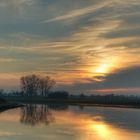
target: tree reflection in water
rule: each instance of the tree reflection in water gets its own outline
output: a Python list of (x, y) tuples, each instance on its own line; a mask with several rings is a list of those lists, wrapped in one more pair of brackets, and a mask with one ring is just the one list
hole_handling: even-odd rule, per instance
[(44, 125), (48, 125), (51, 121), (52, 123), (54, 119), (47, 105), (41, 105), (31, 104), (27, 104), (29, 105), (25, 105), (27, 106), (21, 109), (21, 120), (20, 118), (21, 123), (23, 123), (31, 125), (35, 125), (41, 123), (46, 124)]
[(51, 104), (47, 105), (43, 104), (42, 105), (32, 104), (27, 104), (25, 107), (21, 108), (21, 115), (20, 122), (26, 124), (30, 125), (34, 125), (41, 124), (41, 123), (47, 125), (54, 121), (54, 118), (51, 112), (51, 110), (66, 110), (68, 109), (68, 105), (60, 104)]

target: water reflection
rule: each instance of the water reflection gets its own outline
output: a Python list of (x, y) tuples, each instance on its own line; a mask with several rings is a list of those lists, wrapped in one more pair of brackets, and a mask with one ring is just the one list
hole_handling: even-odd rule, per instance
[(21, 117), (20, 122), (25, 124), (34, 125), (41, 123), (42, 123), (46, 125), (47, 125), (54, 120), (54, 119), (49, 109), (46, 105), (41, 105), (29, 104), (27, 105), (26, 106), (26, 107), (21, 108)]
[(47, 125), (54, 121), (54, 118), (50, 110), (66, 110), (68, 109), (68, 105), (62, 104), (49, 104), (47, 105), (43, 104), (39, 105), (35, 104), (27, 104), (25, 107), (21, 108), (21, 115), (20, 122), (26, 124), (32, 125), (41, 124), (41, 123)]
[[(126, 140), (124, 139), (131, 140), (138, 140), (140, 137), (140, 128), (139, 124), (140, 110), (132, 109), (111, 108), (97, 107), (86, 107), (82, 108), (77, 106), (69, 106), (61, 104), (50, 104), (44, 105), (28, 104), (23, 108), (6, 111), (0, 114), (0, 135), (5, 134), (14, 134), (13, 139), (12, 139), (12, 135), (5, 140), (18, 140), (28, 139), (33, 140), (37, 139), (44, 140), (48, 139), (51, 140), (93, 140), (91, 139), (98, 140)], [(27, 129), (31, 126), (35, 126), (31, 129)], [(14, 131), (13, 127), (17, 128)], [(16, 133), (21, 135), (16, 135)]]
[[(84, 114), (90, 114), (93, 118), (93, 116), (97, 117), (98, 116), (102, 117), (102, 120), (107, 123), (109, 124), (113, 124), (116, 126), (121, 127), (127, 129), (138, 131), (140, 130), (140, 123), (139, 116), (140, 118), (140, 113), (137, 109), (137, 111), (134, 109), (123, 109), (107, 108), (89, 107), (79, 106), (75, 111), (73, 106), (73, 111), (77, 114), (79, 115), (83, 113)], [(42, 124), (40, 123), (47, 125), (51, 123), (55, 120), (55, 117), (54, 112), (52, 115), (52, 111), (63, 111), (64, 113), (64, 114), (70, 110), (67, 104), (44, 104), (39, 105), (35, 104), (27, 104), (25, 107), (21, 108), (21, 115), (20, 122), (26, 124), (33, 125)]]
[(113, 108), (99, 107), (95, 108), (89, 107), (85, 107), (84, 112), (87, 112), (85, 113), (90, 114), (94, 116), (102, 116), (103, 120), (108, 124), (111, 124), (117, 127), (122, 127), (120, 128), (127, 129), (133, 131), (138, 131), (139, 133), (140, 129), (140, 118), (139, 120), (140, 116), (140, 109), (126, 108)]
[(52, 110), (62, 111), (63, 110), (68, 110), (69, 108), (68, 104), (63, 104), (57, 103), (59, 104), (48, 104), (48, 108)]

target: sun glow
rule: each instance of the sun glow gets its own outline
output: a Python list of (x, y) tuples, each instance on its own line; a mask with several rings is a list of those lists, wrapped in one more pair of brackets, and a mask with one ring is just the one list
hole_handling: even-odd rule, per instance
[(104, 138), (108, 138), (112, 135), (110, 131), (108, 130), (107, 126), (106, 126), (102, 124), (97, 124), (93, 126), (95, 131), (97, 132), (100, 137)]
[(106, 73), (109, 69), (109, 68), (108, 64), (102, 64), (94, 71), (97, 73)]
[(110, 57), (108, 58), (107, 58), (103, 60), (100, 61), (98, 65), (91, 68), (90, 67), (90, 71), (91, 71), (93, 76), (100, 76), (105, 75), (112, 72), (116, 70), (116, 64), (117, 66), (120, 65), (120, 58), (118, 57)]

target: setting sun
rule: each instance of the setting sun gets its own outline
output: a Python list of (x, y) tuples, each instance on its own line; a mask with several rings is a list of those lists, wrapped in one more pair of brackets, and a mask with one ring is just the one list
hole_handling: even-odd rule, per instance
[(102, 64), (94, 71), (97, 73), (104, 73), (108, 72), (109, 68), (108, 64)]
[(100, 60), (100, 61), (97, 66), (96, 66), (89, 68), (90, 70), (88, 71), (92, 73), (91, 74), (90, 76), (96, 77), (97, 76), (104, 76), (113, 72), (116, 71), (116, 65), (119, 66), (117, 65), (121, 66), (121, 56), (116, 56), (118, 57), (114, 56), (116, 57), (112, 57)]

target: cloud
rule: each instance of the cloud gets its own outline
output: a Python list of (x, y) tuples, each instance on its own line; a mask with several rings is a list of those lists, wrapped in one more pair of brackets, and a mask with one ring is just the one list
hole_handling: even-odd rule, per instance
[(98, 3), (91, 6), (86, 7), (84, 8), (78, 9), (71, 11), (68, 13), (64, 15), (58, 16), (51, 19), (46, 20), (41, 23), (45, 23), (57, 21), (66, 20), (73, 18), (74, 18), (85, 15), (86, 14), (92, 13), (98, 11), (96, 10), (101, 10), (99, 9), (103, 8), (108, 5), (112, 3), (109, 3), (105, 1), (106, 2), (99, 3), (98, 5)]
[[(96, 89), (93, 85), (93, 83), (98, 87), (102, 88), (102, 85), (105, 89), (105, 84), (102, 84), (106, 81), (111, 84), (112, 80), (107, 79), (114, 75), (114, 76), (121, 71), (131, 68), (139, 66), (140, 53), (139, 42), (139, 9), (140, 3), (136, 0), (128, 0), (120, 1), (122, 0), (88, 1), (90, 0), (78, 2), (72, 1), (64, 1), (62, 0), (58, 2), (54, 1), (49, 1), (45, 2), (40, 0), (35, 1), (25, 0), (20, 0), (17, 4), (15, 0), (9, 1), (0, 1), (0, 6), (4, 8), (0, 8), (0, 15), (1, 19), (0, 26), (1, 30), (0, 37), (0, 45), (1, 67), (0, 72), (1, 74), (6, 73), (11, 75), (14, 73), (18, 73), (18, 77), (24, 74), (33, 73), (48, 74), (55, 77), (58, 84), (64, 87), (67, 85), (71, 86), (75, 84), (75, 91), (79, 89), (78, 84), (83, 84), (87, 87), (81, 87), (85, 92), (88, 88), (92, 90), (89, 83)], [(114, 84), (117, 79), (117, 75), (114, 79)], [(135, 83), (131, 85), (135, 88)], [(49, 24), (42, 24), (43, 22)], [(108, 84), (107, 88), (109, 88)]]
[[(12, 71), (19, 72), (28, 72), (28, 73), (32, 72), (45, 71), (49, 73), (54, 73), (52, 72), (59, 73), (55, 76), (58, 83), (64, 84), (85, 83), (89, 82), (89, 78), (93, 77), (98, 81), (106, 79), (105, 77), (101, 78), (102, 76), (107, 75), (111, 72), (115, 73), (119, 69), (124, 69), (127, 67), (132, 67), (139, 64), (139, 55), (134, 53), (140, 51), (139, 48), (135, 48), (127, 49), (127, 47), (121, 47), (129, 40), (130, 42), (130, 38), (123, 39), (117, 38), (116, 39), (112, 38), (107, 39), (101, 36), (104, 33), (108, 33), (115, 29), (119, 27), (122, 22), (118, 20), (106, 21), (97, 25), (96, 26), (92, 25), (85, 27), (78, 31), (72, 34), (70, 37), (66, 37), (62, 40), (55, 41), (47, 40), (25, 45), (20, 47), (16, 46), (6, 46), (1, 48), (0, 54), (4, 56), (8, 56), (9, 54), (17, 60), (23, 60), (15, 62), (17, 63), (12, 63), (7, 66), (3, 65), (1, 72), (14, 72)], [(97, 69), (102, 68), (103, 65), (107, 71), (103, 74), (98, 73)], [(26, 39), (26, 35), (22, 34), (21, 38)], [(122, 45), (111, 47), (117, 43), (119, 43)], [(125, 57), (130, 59), (122, 59)]]
[(72, 93), (76, 93), (77, 90), (77, 93), (84, 92), (85, 90), (85, 93), (129, 93), (133, 94), (135, 93), (139, 94), (140, 92), (140, 77), (139, 70), (140, 72), (140, 67), (135, 67), (133, 68), (129, 68), (119, 71), (114, 74), (111, 74), (106, 77), (105, 80), (104, 80), (100, 82), (95, 81), (91, 79), (90, 83), (78, 83), (70, 86), (66, 86), (63, 88), (72, 92)]
[(105, 37), (108, 38), (121, 38), (128, 37), (126, 38), (131, 37), (139, 37), (140, 35), (140, 28), (130, 28), (132, 29), (129, 28), (127, 29), (125, 29), (119, 30), (105, 34), (106, 35), (100, 35)]
[(33, 2), (33, 0), (12, 0), (8, 1), (2, 0), (0, 2), (0, 7), (4, 7), (5, 8), (9, 6), (21, 7), (22, 6), (27, 5), (31, 5)]
[(16, 60), (17, 59), (10, 58), (0, 57), (0, 63), (15, 62)]

